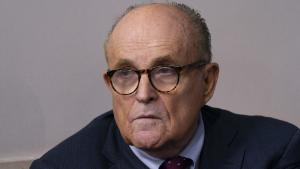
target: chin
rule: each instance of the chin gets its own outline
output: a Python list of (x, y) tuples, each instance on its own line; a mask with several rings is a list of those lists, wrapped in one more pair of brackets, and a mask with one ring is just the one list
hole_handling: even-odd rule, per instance
[(161, 134), (149, 131), (139, 131), (141, 132), (134, 133), (131, 141), (134, 146), (141, 149), (154, 149), (159, 148), (162, 140), (162, 136)]

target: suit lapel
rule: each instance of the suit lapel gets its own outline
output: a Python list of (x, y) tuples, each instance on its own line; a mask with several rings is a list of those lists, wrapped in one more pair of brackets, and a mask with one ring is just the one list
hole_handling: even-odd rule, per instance
[(235, 126), (233, 122), (230, 121), (230, 118), (223, 117), (223, 113), (221, 113), (219, 109), (214, 109), (207, 106), (203, 107), (202, 112), (205, 130), (205, 134), (204, 145), (200, 157), (199, 163), (200, 169), (240, 169), (243, 167), (243, 163), (245, 156), (246, 151), (244, 147), (239, 145), (239, 140), (238, 142), (239, 135), (238, 126)]

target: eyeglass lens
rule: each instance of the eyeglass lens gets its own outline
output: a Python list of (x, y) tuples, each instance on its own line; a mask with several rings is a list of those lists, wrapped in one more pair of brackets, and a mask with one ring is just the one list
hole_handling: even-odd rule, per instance
[[(156, 90), (163, 92), (167, 92), (174, 89), (177, 85), (179, 76), (177, 72), (174, 68), (170, 67), (159, 67), (151, 69), (148, 76), (151, 83)], [(122, 69), (115, 71), (111, 78), (111, 80), (113, 87), (116, 91), (117, 92), (121, 94), (129, 94), (135, 91), (137, 88), (139, 84), (140, 77), (139, 72), (134, 70), (128, 69)]]

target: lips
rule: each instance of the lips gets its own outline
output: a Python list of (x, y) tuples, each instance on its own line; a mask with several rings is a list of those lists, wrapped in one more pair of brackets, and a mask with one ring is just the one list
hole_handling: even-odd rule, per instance
[(143, 119), (155, 120), (156, 119), (163, 119), (164, 115), (165, 115), (164, 110), (165, 110), (162, 105), (154, 103), (150, 104), (141, 104), (137, 102), (133, 105), (133, 106), (131, 110), (128, 115), (128, 120), (130, 123), (136, 120)]
[(132, 118), (131, 122), (132, 122), (136, 120), (143, 119), (159, 119), (161, 118), (157, 116), (152, 113), (151, 114), (147, 113), (143, 113), (145, 114), (138, 115), (133, 118)]
[(135, 119), (145, 118), (149, 118), (158, 119), (158, 117), (153, 115), (143, 115), (139, 116)]

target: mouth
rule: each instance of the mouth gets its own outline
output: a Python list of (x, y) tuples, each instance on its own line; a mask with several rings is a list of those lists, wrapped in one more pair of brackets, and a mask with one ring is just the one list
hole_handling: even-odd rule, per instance
[(160, 119), (159, 117), (151, 114), (152, 115), (141, 115), (136, 117), (132, 119), (132, 122), (138, 120), (147, 119), (151, 120)]

